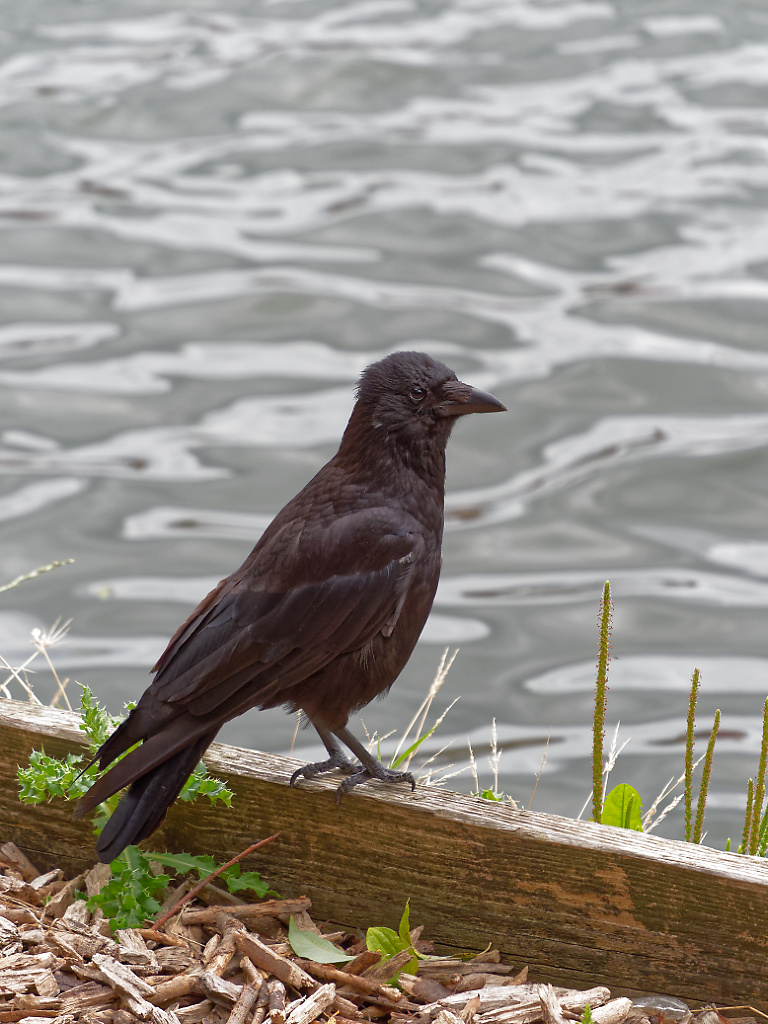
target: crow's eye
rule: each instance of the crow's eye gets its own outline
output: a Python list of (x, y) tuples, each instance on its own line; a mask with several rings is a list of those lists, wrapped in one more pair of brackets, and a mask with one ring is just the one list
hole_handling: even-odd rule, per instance
[(426, 389), (416, 386), (411, 389), (410, 393), (410, 397), (412, 401), (416, 403), (420, 403), (425, 398), (426, 394)]

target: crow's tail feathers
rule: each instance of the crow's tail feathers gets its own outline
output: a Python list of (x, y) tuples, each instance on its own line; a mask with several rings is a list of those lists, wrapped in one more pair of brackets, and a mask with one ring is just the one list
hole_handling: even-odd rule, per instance
[(142, 752), (148, 755), (153, 744), (152, 739), (133, 751), (101, 778), (81, 800), (75, 812), (75, 818), (82, 817), (86, 812), (130, 781), (130, 786), (102, 831), (96, 843), (96, 848), (100, 861), (108, 863), (117, 857), (126, 846), (137, 843), (151, 835), (160, 824), (218, 730), (217, 728), (198, 737), (165, 759), (153, 758), (154, 763), (143, 764), (144, 772), (138, 776), (135, 765), (128, 779), (128, 762), (141, 757)]
[(109, 863), (119, 855), (126, 846), (137, 843), (151, 835), (160, 824), (207, 747), (214, 737), (206, 734), (133, 782), (107, 823), (97, 841), (96, 848), (100, 861)]
[(123, 797), (104, 828), (96, 843), (96, 848), (100, 861), (108, 863), (115, 859), (126, 846), (137, 843), (151, 835), (160, 824), (213, 737), (207, 734), (188, 747), (180, 751), (133, 783)]

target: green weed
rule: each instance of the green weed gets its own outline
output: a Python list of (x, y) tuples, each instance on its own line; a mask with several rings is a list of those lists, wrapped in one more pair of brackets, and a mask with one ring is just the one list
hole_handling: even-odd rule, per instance
[[(217, 871), (217, 865), (212, 857), (165, 853), (144, 854), (137, 846), (130, 846), (111, 863), (112, 877), (100, 892), (89, 898), (81, 894), (91, 909), (100, 908), (109, 920), (113, 929), (141, 926), (161, 910), (158, 898), (169, 884), (170, 876), (156, 873), (154, 863), (171, 868), (178, 876), (195, 871), (201, 879)], [(93, 763), (83, 768), (120, 721), (101, 708), (88, 687), (82, 687), (80, 728), (88, 741), (89, 753), (83, 755), (69, 754), (60, 759), (47, 755), (44, 750), (32, 751), (28, 767), (18, 769), (19, 796), (22, 803), (39, 804), (54, 799), (77, 799), (87, 791), (101, 773)], [(231, 805), (232, 794), (222, 781), (210, 775), (201, 761), (182, 789), (181, 798), (188, 801), (204, 796), (212, 802), (222, 801), (227, 807)], [(231, 893), (250, 892), (261, 898), (272, 891), (256, 872), (243, 872), (237, 862), (218, 873)], [(119, 800), (117, 794), (100, 804), (91, 821), (98, 836)]]
[(400, 920), (397, 932), (390, 928), (381, 926), (368, 928), (366, 935), (366, 945), (369, 950), (378, 952), (382, 954), (382, 961), (385, 962), (401, 952), (408, 951), (412, 952), (412, 957), (401, 970), (408, 974), (416, 974), (418, 969), (418, 956), (411, 942), (409, 919), (409, 899)]

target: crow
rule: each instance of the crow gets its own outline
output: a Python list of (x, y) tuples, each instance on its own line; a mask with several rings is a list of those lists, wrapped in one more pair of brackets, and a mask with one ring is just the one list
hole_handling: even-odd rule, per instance
[[(446, 443), (458, 416), (506, 410), (496, 398), (461, 382), (447, 366), (419, 352), (397, 352), (369, 366), (360, 377), (356, 401), (337, 453), (276, 516), (241, 567), (211, 590), (174, 635), (153, 670), (154, 679), (134, 708), (93, 757), (102, 770), (130, 749), (79, 801), (74, 815), (78, 819), (117, 791), (130, 784), (96, 843), (99, 860), (109, 863), (127, 846), (151, 836), (223, 724), (253, 707), (301, 710), (323, 741), (329, 758), (296, 770), (290, 783), (338, 768), (350, 773), (338, 788), (336, 798), (369, 779), (415, 785), (412, 775), (384, 767), (347, 728), (349, 715), (389, 690), (411, 655), (431, 609), (441, 567)], [(341, 742), (358, 758), (358, 764), (346, 758)]]

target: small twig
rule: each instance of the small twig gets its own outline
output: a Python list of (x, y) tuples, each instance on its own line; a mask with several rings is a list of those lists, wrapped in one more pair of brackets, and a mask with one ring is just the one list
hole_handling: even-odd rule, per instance
[[(313, 1024), (320, 1016), (327, 1009), (336, 1001), (336, 987), (332, 982), (322, 986), (301, 1001), (293, 1004), (286, 1018), (289, 1024)], [(275, 1024), (275, 1014), (271, 1013), (272, 1022)]]
[(260, 903), (251, 903), (239, 905), (210, 905), (202, 909), (188, 909), (184, 911), (181, 921), (185, 924), (213, 924), (220, 913), (224, 913), (228, 916), (236, 919), (248, 921), (265, 917), (277, 917), (281, 915), (289, 915), (308, 910), (311, 906), (311, 901), (306, 897), (301, 897), (294, 899), (276, 899), (264, 901)]
[(310, 974), (324, 981), (332, 981), (340, 985), (346, 985), (368, 995), (382, 995), (391, 1002), (398, 1002), (404, 994), (382, 982), (371, 981), (367, 978), (348, 973), (331, 965), (319, 963), (301, 958), (297, 958), (296, 963)]
[(768, 1020), (768, 1015), (750, 1005), (740, 1005), (736, 1006), (718, 1006), (716, 1012), (720, 1015), (726, 1012), (730, 1013), (734, 1011), (748, 1011), (752, 1014), (760, 1017), (765, 1020)]
[(232, 1010), (228, 1019), (228, 1024), (244, 1024), (250, 1014), (251, 1009), (258, 998), (260, 989), (260, 985), (245, 984), (242, 989), (239, 997)]
[(257, 936), (245, 930), (235, 932), (237, 945), (241, 952), (258, 968), (298, 991), (313, 991), (319, 987), (315, 979), (291, 960), (278, 953), (270, 946), (261, 941)]
[(287, 998), (287, 994), (285, 985), (279, 978), (271, 977), (266, 983), (269, 996), (269, 1014), (273, 1024), (284, 1024), (286, 1017), (285, 1011)]
[(184, 905), (188, 902), (209, 883), (230, 867), (254, 851), (278, 838), (282, 834), (278, 832), (269, 837), (250, 846), (226, 863), (220, 866), (208, 876), (198, 883), (156, 921), (152, 925), (150, 930), (156, 931), (172, 917), (180, 911)]

